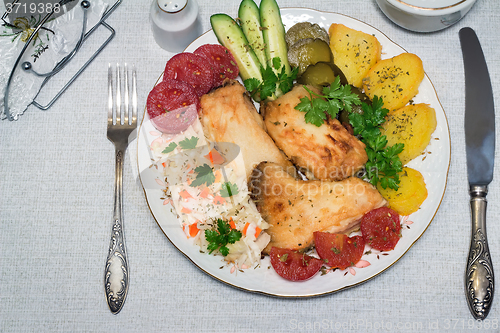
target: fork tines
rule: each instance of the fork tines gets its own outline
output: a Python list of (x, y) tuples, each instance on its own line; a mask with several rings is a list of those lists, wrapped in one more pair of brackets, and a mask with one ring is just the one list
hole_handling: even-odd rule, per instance
[[(116, 100), (114, 104), (113, 99), (113, 70), (110, 63), (108, 67), (108, 126), (113, 125), (135, 125), (137, 121), (137, 83), (135, 66), (132, 66), (132, 83), (130, 87), (129, 72), (126, 62), (123, 67), (123, 72), (120, 68), (120, 64), (117, 63), (116, 68), (116, 89), (115, 96)], [(122, 98), (122, 88), (123, 90), (123, 101)], [(129, 104), (129, 103), (131, 103), (131, 109)]]

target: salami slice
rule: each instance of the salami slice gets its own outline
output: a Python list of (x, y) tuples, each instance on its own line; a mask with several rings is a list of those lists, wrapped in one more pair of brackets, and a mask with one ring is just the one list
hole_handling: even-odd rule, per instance
[(199, 98), (213, 87), (214, 78), (214, 74), (212, 70), (211, 62), (206, 59), (206, 57), (192, 53), (185, 52), (174, 55), (167, 63), (164, 72), (163, 80), (172, 79), (185, 82), (192, 86)]
[(204, 44), (196, 49), (193, 53), (204, 56), (210, 59), (212, 66), (214, 74), (214, 87), (219, 87), (226, 78), (235, 79), (239, 75), (239, 70), (236, 61), (230, 51), (225, 47), (219, 44)]
[(196, 93), (193, 87), (186, 83), (175, 80), (166, 79), (161, 82), (152, 89), (148, 96), (147, 103), (147, 112), (153, 124), (159, 131), (170, 134), (175, 134), (186, 130), (189, 126), (197, 117), (200, 106), (199, 98)]

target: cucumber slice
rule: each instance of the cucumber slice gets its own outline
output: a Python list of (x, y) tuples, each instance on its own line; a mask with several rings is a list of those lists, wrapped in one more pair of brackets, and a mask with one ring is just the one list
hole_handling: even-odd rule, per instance
[(254, 52), (262, 65), (266, 67), (267, 61), (265, 50), (265, 45), (261, 28), (260, 21), (260, 15), (258, 7), (253, 0), (243, 0), (240, 4), (238, 14), (240, 21), (241, 28)]
[(242, 30), (234, 20), (228, 15), (220, 13), (211, 16), (210, 21), (214, 32), (220, 44), (229, 49), (236, 61), (240, 72), (239, 74), (243, 81), (250, 78), (255, 78), (262, 82), (262, 76), (260, 71), (261, 65), (259, 60), (250, 46)]
[(281, 73), (282, 67), (285, 66), (285, 72), (288, 76), (291, 71), (287, 55), (287, 46), (285, 38), (285, 30), (282, 22), (279, 8), (275, 0), (262, 0), (260, 4), (260, 15), (262, 31), (266, 48), (266, 57), (268, 62), (268, 66), (272, 66), (272, 59), (278, 57), (281, 61), (281, 68), (274, 71), (277, 73)]

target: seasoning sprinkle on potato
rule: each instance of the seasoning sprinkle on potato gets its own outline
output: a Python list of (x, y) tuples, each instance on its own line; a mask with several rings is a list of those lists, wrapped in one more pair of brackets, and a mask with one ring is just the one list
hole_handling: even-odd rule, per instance
[(362, 80), (367, 74), (371, 67), (377, 63), (381, 58), (381, 46), (377, 38), (366, 33), (349, 28), (342, 24), (332, 24), (329, 29), (330, 39), (330, 47), (334, 58), (334, 62), (342, 71), (346, 77), (349, 83), (358, 88), (362, 88)]
[(397, 56), (377, 62), (369, 71), (366, 77), (362, 80), (365, 93), (372, 99), (376, 96), (383, 98), (384, 103), (384, 107), (391, 111), (405, 106), (418, 92), (418, 88), (424, 77), (424, 71), (421, 59), (417, 55), (409, 53), (403, 53)]
[(404, 144), (404, 149), (399, 155), (401, 162), (405, 164), (423, 153), (430, 141), (432, 134), (436, 128), (437, 124), (435, 110), (427, 104), (422, 103), (420, 104), (408, 105), (392, 112), (387, 116), (387, 120), (383, 125), (381, 131), (381, 135), (386, 135), (389, 147), (399, 142)]
[(402, 216), (407, 216), (417, 211), (427, 197), (428, 193), (423, 175), (418, 171), (411, 168), (405, 167), (399, 175), (400, 179), (399, 189), (396, 191), (389, 188), (384, 189), (380, 186), (376, 186), (382, 196), (388, 201), (388, 206)]

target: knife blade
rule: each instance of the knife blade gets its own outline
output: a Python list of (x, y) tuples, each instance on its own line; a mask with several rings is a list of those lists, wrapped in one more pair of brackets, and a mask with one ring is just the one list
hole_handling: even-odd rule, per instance
[(495, 147), (495, 118), (492, 88), (487, 66), (481, 46), (476, 34), (473, 29), (466, 27), (459, 30), (459, 35), (463, 56), (465, 79), (465, 135), (467, 167), (469, 187), (472, 229), (470, 246), (465, 274), (465, 292), (468, 305), (471, 312), (475, 319), (485, 319), (491, 309), (494, 293), (494, 272), (487, 240), (486, 227), (486, 214), (488, 186), (493, 178)]

